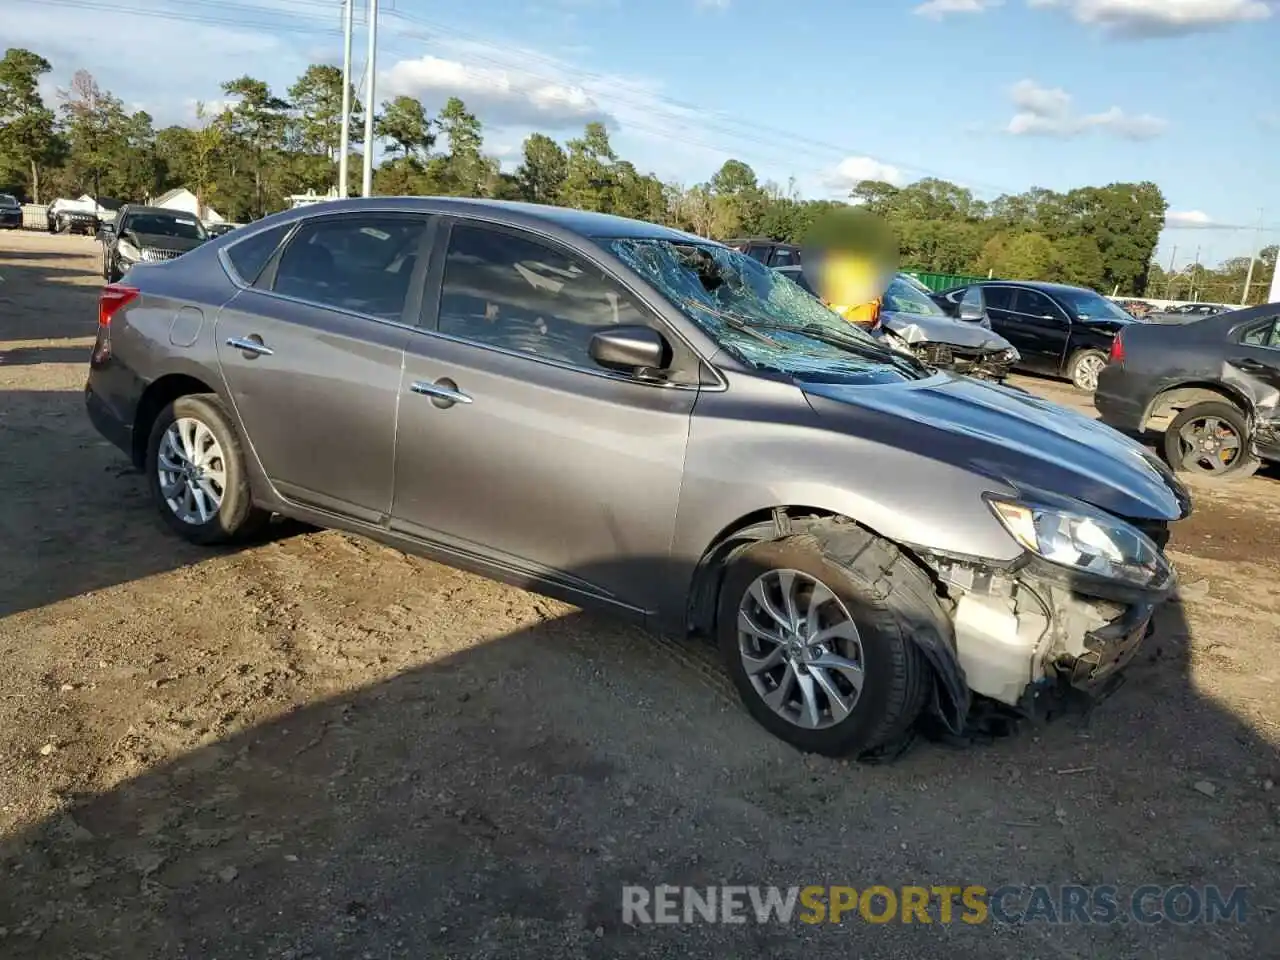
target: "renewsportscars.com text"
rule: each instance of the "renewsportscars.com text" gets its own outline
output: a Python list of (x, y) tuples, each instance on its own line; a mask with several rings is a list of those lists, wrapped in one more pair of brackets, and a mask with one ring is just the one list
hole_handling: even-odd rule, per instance
[(890, 886), (729, 886), (697, 888), (662, 885), (656, 887), (628, 886), (622, 890), (622, 920), (624, 924), (773, 923), (839, 924), (843, 922), (939, 924), (1102, 924), (1121, 923), (1158, 924), (1241, 923), (1246, 922), (1248, 889), (1240, 886), (1226, 890), (1214, 886), (1170, 885), (1142, 885), (1125, 892), (1114, 886), (1042, 885), (991, 887), (972, 885)]

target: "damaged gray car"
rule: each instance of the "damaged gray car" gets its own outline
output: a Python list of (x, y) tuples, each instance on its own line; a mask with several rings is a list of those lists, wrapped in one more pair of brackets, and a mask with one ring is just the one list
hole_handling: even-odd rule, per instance
[[(904, 274), (897, 274), (889, 284), (882, 299), (878, 322), (873, 333), (894, 350), (914, 356), (933, 367), (996, 382), (1004, 382), (1012, 367), (1020, 358), (1016, 349), (1004, 338), (991, 330), (989, 324), (962, 322), (949, 316), (922, 290), (917, 281)], [(775, 268), (814, 296), (818, 296), (803, 274), (801, 266)]]
[(84, 400), (91, 420), (140, 469), (158, 515), (177, 537), (209, 545), (253, 538), (274, 513), (345, 531), (677, 634), (714, 636), (749, 713), (799, 750), (865, 756), (897, 750), (926, 717), (962, 735), (989, 704), (1033, 715), (1072, 690), (1105, 696), (1147, 634), (1153, 613), (1176, 583), (1163, 551), (1169, 525), (1191, 509), (1184, 487), (1137, 443), (1076, 413), (1011, 389), (932, 369), (840, 319), (789, 280), (747, 256), (696, 236), (633, 220), (547, 206), (449, 198), (385, 197), (330, 202), (270, 216), (166, 261), (137, 265), (102, 290)]
[(1213, 480), (1243, 479), (1257, 471), (1263, 461), (1280, 461), (1280, 304), (1272, 304), (1224, 313), (1181, 324), (1134, 325), (1124, 329), (1113, 341), (1109, 364), (1100, 372), (1094, 402), (1105, 423), (1132, 434), (1163, 431), (1163, 456), (1175, 470)]

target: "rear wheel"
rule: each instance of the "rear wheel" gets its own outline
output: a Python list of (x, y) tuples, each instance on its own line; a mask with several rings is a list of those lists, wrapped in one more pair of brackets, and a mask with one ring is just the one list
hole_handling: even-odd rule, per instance
[(933, 673), (920, 647), (911, 639), (914, 624), (936, 619), (945, 637), (951, 632), (922, 571), (907, 562), (892, 545), (858, 529), (860, 547), (841, 557), (830, 554), (819, 537), (800, 535), (754, 544), (735, 556), (724, 575), (718, 617), (718, 641), (726, 666), (748, 712), (769, 731), (800, 750), (834, 756), (873, 750), (899, 740), (909, 731), (925, 705)]
[(210, 393), (180, 397), (160, 412), (150, 433), (146, 468), (149, 486), (162, 518), (171, 529), (190, 542), (209, 545), (241, 541), (259, 533), (269, 520), (269, 514), (254, 507), (240, 441), (220, 400)]
[(1107, 355), (1101, 351), (1093, 349), (1080, 351), (1072, 357), (1067, 372), (1068, 376), (1072, 383), (1077, 389), (1090, 393), (1096, 391), (1099, 374), (1109, 361)]
[(1252, 454), (1248, 421), (1245, 415), (1238, 407), (1226, 402), (1203, 402), (1184, 409), (1169, 425), (1164, 434), (1164, 455), (1171, 467), (1176, 471), (1211, 479), (1243, 479), (1255, 473), (1261, 462)]

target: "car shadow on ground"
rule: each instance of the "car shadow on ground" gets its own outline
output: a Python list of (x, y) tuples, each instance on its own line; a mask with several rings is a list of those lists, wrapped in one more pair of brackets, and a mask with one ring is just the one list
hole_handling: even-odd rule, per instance
[[(920, 743), (892, 764), (864, 765), (801, 756), (760, 729), (685, 661), (658, 654), (657, 638), (604, 617), (572, 611), (324, 700), (282, 702), (273, 716), (95, 794), (67, 797), (64, 811), (0, 842), (0, 946), (5, 957), (467, 957), (838, 956), (996, 958), (1160, 955), (1163, 959), (1266, 956), (1274, 936), (1260, 912), (1279, 889), (1274, 809), (1240, 771), (1276, 776), (1277, 756), (1264, 737), (1196, 688), (1191, 631), (1179, 604), (1170, 604), (1120, 692), (1092, 712), (966, 749)], [(621, 921), (622, 886), (723, 884), (848, 885), (1116, 885), (1124, 896), (1140, 885), (1251, 885), (1245, 924), (934, 924), (757, 925), (625, 926)], [(622, 570), (606, 565), (573, 571), (587, 581), (616, 582)], [(114, 563), (107, 541), (85, 545), (85, 565)], [(295, 651), (316, 642), (320, 626), (288, 638)], [(75, 763), (74, 751), (41, 757), (31, 744), (35, 763)], [(657, 560), (636, 569), (636, 576), (663, 575)], [(1015, 894), (1003, 905), (1014, 914), (1029, 903)], [(175, 565), (186, 555), (172, 546), (165, 555)]]
[[(167, 531), (148, 496), (145, 480), (121, 451), (99, 436), (88, 422), (82, 393), (70, 391), (3, 390), (2, 382), (8, 355), (0, 353), (0, 493), (6, 507), (0, 514), (0, 611), (1, 617), (209, 559), (210, 551), (182, 542)], [(265, 535), (272, 538), (298, 532), (298, 525), (276, 524)], [(86, 360), (87, 347), (37, 348), (75, 354), (77, 360)]]
[[(1223, 819), (1260, 828), (1271, 816), (1232, 787), (1208, 796), (1185, 785), (1229, 766), (1275, 762), (1269, 746), (1186, 683), (1183, 642), (1168, 622), (1131, 685), (1084, 724), (1062, 724), (965, 752), (922, 746), (893, 765), (871, 767), (801, 757), (668, 668), (627, 648), (637, 637), (591, 615), (571, 614), (332, 700), (308, 704), (152, 770), (101, 795), (74, 798), (64, 813), (0, 844), (0, 924), (6, 957), (416, 957), (831, 956), (1019, 958), (1030, 956), (1263, 957), (1274, 941), (1258, 910), (1276, 891), (1272, 841), (1235, 849), (1214, 828)], [(875, 925), (847, 917), (844, 925), (630, 926), (621, 923), (622, 886), (723, 884), (852, 885), (1104, 885), (1250, 884), (1254, 908), (1244, 924), (1190, 925)], [(1003, 904), (1012, 913), (1028, 905), (1015, 894)]]
[(15, 366), (54, 363), (87, 363), (90, 351), (86, 346), (59, 346), (57, 347), (25, 347), (6, 350), (0, 350), (0, 366)]
[[(25, 340), (43, 340), (93, 336), (97, 325), (97, 305), (101, 284), (84, 283), (86, 274), (83, 269), (39, 264), (0, 262), (0, 341)], [(2, 251), (0, 258), (6, 262), (14, 258), (14, 251)]]

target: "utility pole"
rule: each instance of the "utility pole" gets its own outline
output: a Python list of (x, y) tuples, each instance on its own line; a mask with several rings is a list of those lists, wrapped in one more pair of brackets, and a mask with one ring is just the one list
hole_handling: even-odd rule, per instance
[(1249, 291), (1251, 287), (1257, 252), (1261, 251), (1264, 216), (1264, 211), (1260, 210), (1257, 237), (1256, 242), (1250, 247), (1249, 260), (1243, 295), (1241, 301), (1242, 305), (1248, 306)]
[(343, 0), (344, 4), (343, 30), (344, 34), (343, 83), (338, 195), (342, 198), (348, 197), (350, 136), (352, 100), (351, 93), (352, 86), (351, 73), (354, 0)]
[(1191, 283), (1189, 293), (1189, 300), (1193, 302), (1197, 300), (1196, 292), (1196, 283), (1199, 277), (1201, 246), (1197, 245), (1193, 267), (1191, 273)]
[(376, 98), (376, 53), (378, 0), (369, 0), (367, 19), (368, 43), (364, 145), (362, 196), (367, 197), (372, 196), (372, 180), (374, 141), (374, 117)]
[(1178, 245), (1174, 244), (1167, 274), (1168, 277), (1165, 300), (1171, 299), (1171, 295), (1174, 282), (1174, 275)]

